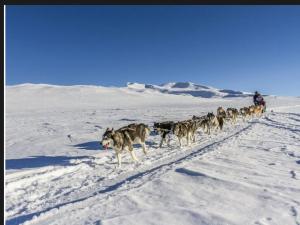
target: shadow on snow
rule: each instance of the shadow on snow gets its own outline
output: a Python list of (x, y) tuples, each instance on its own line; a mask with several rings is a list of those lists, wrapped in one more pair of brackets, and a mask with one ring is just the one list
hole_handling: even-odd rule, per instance
[(74, 145), (72, 146), (75, 147), (78, 149), (87, 150), (105, 150), (101, 144), (100, 145), (100, 141), (89, 141), (91, 142), (86, 142)]
[[(93, 141), (89, 142), (86, 142), (74, 145), (72, 146), (75, 147), (81, 150), (105, 150), (102, 145), (101, 145), (99, 141)], [(155, 142), (147, 141), (145, 142), (147, 147), (152, 147), (156, 146), (156, 144)], [(133, 144), (134, 149), (137, 150), (137, 148), (141, 148), (141, 145), (139, 144)], [(111, 150), (110, 148), (109, 150)]]
[(12, 159), (7, 159), (6, 162), (6, 170), (15, 169), (34, 168), (49, 166), (54, 165), (61, 165), (59, 166), (71, 165), (70, 160), (75, 159), (91, 158), (92, 157), (82, 156), (71, 157), (65, 156), (33, 156), (28, 158)]

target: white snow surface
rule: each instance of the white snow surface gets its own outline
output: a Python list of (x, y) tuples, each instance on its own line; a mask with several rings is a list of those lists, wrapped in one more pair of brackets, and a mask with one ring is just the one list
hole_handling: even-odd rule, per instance
[[(201, 130), (197, 133), (196, 142), (191, 145), (180, 148), (176, 138), (172, 136), (171, 147), (158, 147), (160, 136), (152, 135), (147, 140), (148, 154), (144, 155), (139, 145), (134, 147), (140, 163), (135, 165), (127, 152), (123, 156), (123, 163), (121, 169), (116, 169), (116, 159), (113, 150), (103, 150), (100, 145), (101, 136), (107, 127), (117, 128), (135, 122), (142, 122), (152, 126), (154, 122), (169, 120), (178, 121), (188, 119), (195, 115), (203, 115), (209, 112), (215, 112), (218, 106), (238, 108), (252, 104), (252, 97), (205, 98), (170, 94), (149, 90), (140, 84), (133, 84), (123, 88), (78, 85), (74, 86), (58, 86), (43, 84), (22, 84), (24, 85), (7, 86), (5, 92), (5, 155), (6, 159), (5, 188), (6, 225), (23, 224), (148, 224), (190, 224), (225, 225), (238, 224), (277, 225), (300, 224), (300, 97), (266, 97), (267, 111), (261, 118), (252, 118), (245, 121), (241, 119), (234, 125), (226, 123), (223, 131), (206, 135)], [(173, 88), (174, 84), (170, 83), (161, 86)]]

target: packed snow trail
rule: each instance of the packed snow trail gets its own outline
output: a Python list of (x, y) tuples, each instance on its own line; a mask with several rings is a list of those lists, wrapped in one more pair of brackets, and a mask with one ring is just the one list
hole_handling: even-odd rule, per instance
[[(256, 190), (261, 186), (265, 186), (272, 195), (278, 195), (277, 201), (290, 206), (286, 213), (291, 215), (286, 221), (292, 222), (287, 224), (300, 223), (298, 216), (299, 208), (300, 190), (298, 177), (299, 171), (300, 149), (300, 114), (268, 113), (265, 118), (255, 119), (244, 123), (240, 121), (238, 125), (234, 126), (227, 124), (223, 132), (216, 133), (209, 138), (202, 135), (198, 136), (197, 143), (191, 148), (178, 149), (176, 141), (172, 143), (172, 147), (159, 149), (151, 147), (148, 156), (144, 157), (140, 154), (142, 164), (135, 166), (131, 162), (119, 171), (113, 168), (114, 164), (109, 164), (115, 158), (110, 158), (97, 165), (97, 158), (89, 158), (75, 161), (76, 164), (59, 168), (52, 167), (32, 172), (22, 172), (8, 176), (7, 185), (8, 192), (7, 197), (7, 214), (11, 218), (7, 220), (7, 224), (18, 224), (26, 221), (41, 224), (63, 224), (71, 218), (72, 224), (93, 223), (122, 223), (118, 219), (126, 220), (125, 224), (131, 224), (130, 217), (119, 216), (113, 216), (104, 206), (112, 201), (117, 203), (119, 199), (129, 194), (134, 197), (136, 189), (142, 191), (145, 186), (162, 179), (169, 174), (182, 174), (193, 177), (204, 177), (209, 180), (212, 187), (221, 180), (222, 189), (227, 189), (228, 183), (252, 190)], [(208, 214), (198, 214), (194, 224), (209, 223), (216, 224), (217, 220), (221, 224), (241, 224), (242, 220), (238, 215), (232, 221), (226, 216), (221, 217), (223, 210), (218, 210), (219, 217), (210, 220)], [(294, 163), (289, 165), (287, 173), (289, 179), (284, 180), (284, 184), (276, 185), (274, 184), (282, 174), (274, 172), (272, 168), (278, 164), (282, 166), (282, 153), (290, 158), (294, 158)], [(229, 171), (215, 171), (221, 154), (228, 153), (228, 147), (233, 149), (224, 163)], [(259, 158), (265, 156), (266, 152), (271, 152), (271, 156), (264, 159), (276, 161), (257, 168), (250, 166), (251, 159), (261, 163)], [(256, 224), (270, 224), (274, 223), (275, 212), (273, 216), (263, 219), (257, 218)], [(192, 171), (194, 162), (201, 163), (201, 171)], [(285, 147), (278, 150), (278, 140), (286, 140)], [(236, 181), (234, 176), (228, 172), (233, 171), (237, 173), (242, 181)], [(244, 154), (248, 155), (255, 149), (255, 154), (247, 159)], [(251, 217), (243, 219), (246, 224), (250, 224)], [(267, 169), (270, 177), (261, 173)], [(147, 188), (145, 192), (152, 192), (156, 190)], [(157, 141), (158, 136), (152, 136), (153, 141)], [(238, 156), (238, 161), (230, 161)], [(139, 209), (138, 205), (137, 208), (130, 208), (135, 211)], [(146, 223), (153, 220), (149, 217)], [(240, 148), (248, 150), (240, 152)], [(241, 159), (246, 162), (237, 162)], [(183, 166), (188, 165), (189, 170)], [(246, 175), (247, 179), (240, 177)], [(260, 202), (260, 197), (255, 201)], [(218, 201), (216, 198), (211, 201)], [(113, 209), (118, 211), (123, 209)], [(129, 209), (126, 213), (131, 213)]]

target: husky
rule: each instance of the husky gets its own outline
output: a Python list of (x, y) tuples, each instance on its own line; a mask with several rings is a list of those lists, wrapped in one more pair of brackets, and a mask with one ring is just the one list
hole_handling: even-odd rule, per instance
[(206, 118), (204, 119), (199, 122), (199, 127), (201, 127), (205, 133), (210, 135), (211, 125), (211, 124), (208, 118)]
[(248, 107), (242, 107), (244, 108), (240, 108), (239, 113), (243, 119), (244, 122), (245, 120), (245, 118), (249, 117), (251, 115), (250, 111)]
[(252, 106), (249, 106), (250, 115), (253, 116), (254, 114), (255, 109), (255, 105), (250, 105)]
[(150, 130), (148, 126), (142, 123), (140, 124), (131, 124), (125, 127), (123, 127), (117, 130), (107, 128), (107, 129), (104, 134), (103, 134), (101, 143), (106, 149), (110, 147), (114, 149), (117, 157), (118, 162), (118, 166), (121, 167), (121, 152), (122, 152), (126, 149), (130, 152), (132, 159), (135, 163), (139, 161), (136, 156), (133, 149), (133, 144), (141, 144), (143, 149), (144, 154), (147, 154), (145, 142), (150, 133)]
[(189, 134), (189, 139), (191, 142), (195, 142), (195, 136), (196, 132), (199, 127), (197, 121), (192, 119), (188, 119), (190, 120), (182, 121), (182, 122), (186, 124), (188, 126)]
[(257, 117), (261, 116), (264, 110), (264, 106), (260, 105), (256, 105), (254, 108), (254, 115), (258, 116)]
[(129, 136), (132, 141), (132, 144), (140, 144), (142, 147), (144, 153), (147, 154), (146, 146), (145, 142), (147, 137), (148, 138), (149, 136), (151, 131), (148, 125), (141, 123), (139, 124), (133, 123), (119, 129), (128, 131)]
[(225, 120), (226, 116), (226, 112), (222, 107), (218, 107), (217, 112), (217, 116), (219, 117), (223, 117)]
[(206, 114), (205, 116), (200, 116), (200, 117), (193, 115), (192, 120), (197, 121), (201, 121), (205, 119), (207, 119), (207, 118)]
[(239, 114), (238, 110), (234, 108), (227, 108), (226, 112), (228, 119), (229, 117), (232, 121), (232, 123), (236, 123), (237, 119), (237, 118)]
[(160, 134), (162, 139), (161, 140), (159, 147), (162, 147), (163, 142), (166, 142), (166, 138), (168, 135), (168, 140), (167, 144), (169, 147), (170, 143), (170, 134), (171, 134), (173, 129), (174, 123), (173, 121), (167, 121), (165, 122), (155, 122), (153, 128), (154, 126), (154, 131)]
[(214, 127), (215, 129), (214, 128), (215, 132), (218, 128), (221, 130), (223, 129), (224, 119), (222, 115), (215, 116), (214, 113), (209, 113), (207, 114), (207, 118), (208, 118), (210, 123), (210, 127)]
[(190, 129), (192, 129), (189, 123), (190, 122), (182, 121), (174, 124), (173, 129), (173, 134), (176, 135), (179, 141), (180, 148), (182, 145), (181, 139), (185, 137), (187, 141), (187, 145), (189, 145), (189, 142), (192, 130)]
[(194, 115), (193, 114), (192, 120), (196, 121), (197, 129), (200, 128), (202, 128), (205, 133), (210, 134), (210, 122), (208, 118), (206, 117), (208, 116), (204, 116), (198, 117)]

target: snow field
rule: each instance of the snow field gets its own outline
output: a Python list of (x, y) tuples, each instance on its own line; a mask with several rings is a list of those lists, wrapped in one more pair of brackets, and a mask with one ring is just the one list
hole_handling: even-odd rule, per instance
[(158, 148), (161, 136), (150, 136), (147, 141), (148, 155), (145, 156), (139, 146), (134, 147), (141, 164), (133, 164), (129, 154), (122, 155), (122, 169), (115, 169), (116, 159), (113, 151), (101, 149), (100, 142), (102, 134), (107, 127), (117, 128), (133, 122), (142, 122), (150, 125), (154, 122), (168, 120), (182, 120), (216, 110), (218, 106), (239, 108), (251, 104), (251, 98), (206, 99), (184, 96), (156, 93), (141, 93), (126, 89), (81, 86), (77, 87), (56, 87), (45, 85), (26, 85), (7, 88), (6, 113), (6, 175), (5, 179), (6, 213), (7, 224), (138, 224), (300, 224), (299, 211), (300, 187), (299, 183), (300, 147), (300, 99), (289, 97), (267, 97), (268, 112), (261, 118), (255, 118), (244, 122), (240, 119), (236, 125), (225, 124), (224, 130), (208, 136), (199, 130), (196, 137), (196, 142), (189, 147), (185, 146), (180, 149), (177, 139), (172, 138), (171, 147)]

